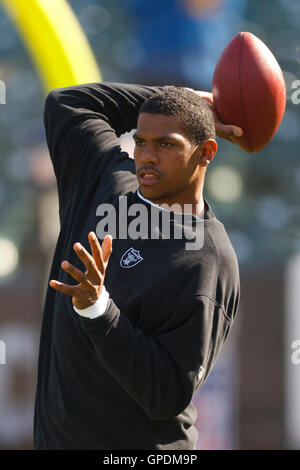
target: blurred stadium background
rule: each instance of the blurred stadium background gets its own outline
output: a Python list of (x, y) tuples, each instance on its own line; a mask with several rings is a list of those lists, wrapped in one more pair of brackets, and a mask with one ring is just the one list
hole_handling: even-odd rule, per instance
[[(219, 152), (208, 170), (205, 193), (215, 213), (225, 224), (239, 259), (242, 289), (240, 309), (232, 333), (208, 380), (195, 398), (198, 413), (199, 449), (291, 449), (300, 447), (300, 356), (294, 348), (300, 345), (299, 295), (300, 285), (299, 189), (300, 106), (292, 99), (295, 81), (300, 78), (300, 3), (291, 0), (68, 0), (87, 37), (101, 70), (103, 80), (108, 81), (153, 84), (174, 84), (209, 90), (215, 65), (225, 45), (238, 31), (250, 31), (267, 43), (283, 69), (287, 87), (287, 106), (285, 116), (277, 134), (270, 144), (258, 154), (248, 154), (225, 141), (220, 142)], [(47, 284), (50, 264), (59, 228), (55, 179), (46, 147), (43, 124), (44, 89), (27, 51), (17, 31), (0, 2), (0, 79), (6, 86), (6, 100), (0, 106), (0, 449), (31, 449), (34, 399), (40, 329), (45, 290)], [(124, 136), (121, 144), (130, 151), (132, 144), (130, 136)]]

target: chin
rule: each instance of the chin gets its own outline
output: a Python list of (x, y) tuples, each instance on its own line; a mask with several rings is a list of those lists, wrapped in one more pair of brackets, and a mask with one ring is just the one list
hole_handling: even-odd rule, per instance
[(154, 201), (159, 199), (163, 196), (161, 193), (161, 191), (159, 191), (155, 188), (147, 187), (143, 186), (139, 186), (139, 191), (142, 196), (147, 199), (153, 200)]

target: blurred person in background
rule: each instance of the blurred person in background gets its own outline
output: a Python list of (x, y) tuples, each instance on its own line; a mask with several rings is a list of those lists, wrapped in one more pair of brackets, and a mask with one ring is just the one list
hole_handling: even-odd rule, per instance
[(210, 89), (214, 67), (225, 45), (239, 29), (248, 0), (166, 0), (162, 2), (158, 0), (128, 0), (125, 5), (130, 11), (132, 28), (128, 41), (127, 47), (122, 47), (122, 57), (118, 57), (118, 61), (128, 69), (128, 78), (142, 83), (187, 85), (195, 88), (202, 87), (206, 89)]

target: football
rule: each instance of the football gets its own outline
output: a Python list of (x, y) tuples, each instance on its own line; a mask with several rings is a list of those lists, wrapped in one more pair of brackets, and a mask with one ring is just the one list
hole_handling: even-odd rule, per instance
[(284, 114), (286, 102), (286, 90), (284, 77), (281, 69), (276, 59), (268, 47), (258, 38), (250, 32), (240, 32), (231, 40), (224, 50), (218, 61), (214, 72), (212, 88), (215, 109), (222, 123), (238, 125), (244, 130), (244, 135), (240, 137), (234, 137), (230, 139), (249, 153), (260, 151), (268, 144), (275, 134), (280, 124)]

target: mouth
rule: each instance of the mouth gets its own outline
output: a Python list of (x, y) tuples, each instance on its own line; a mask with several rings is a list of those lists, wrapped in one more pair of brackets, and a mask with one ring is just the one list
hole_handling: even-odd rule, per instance
[(142, 170), (138, 172), (138, 178), (141, 185), (148, 186), (156, 184), (160, 181), (160, 177), (155, 171), (151, 170)]

